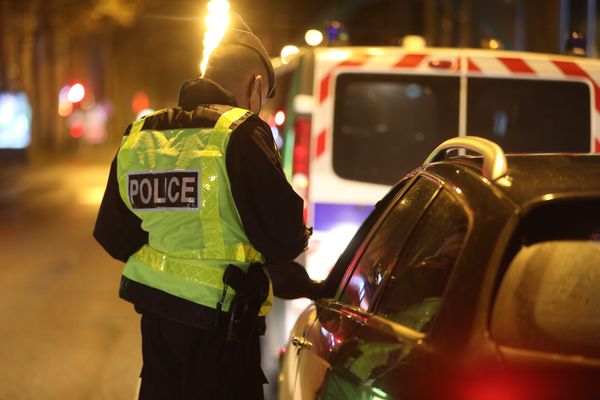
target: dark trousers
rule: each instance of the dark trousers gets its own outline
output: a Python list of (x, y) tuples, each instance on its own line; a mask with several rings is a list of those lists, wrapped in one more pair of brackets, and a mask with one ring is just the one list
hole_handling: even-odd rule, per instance
[(213, 329), (201, 329), (168, 320), (152, 313), (144, 312), (141, 320), (143, 367), (141, 375), (142, 379), (139, 400), (189, 400), (204, 399), (233, 400), (242, 399), (246, 400), (263, 399), (263, 385), (266, 381), (260, 366), (260, 344), (258, 335), (252, 336), (247, 343), (233, 343), (225, 341), (225, 328)]

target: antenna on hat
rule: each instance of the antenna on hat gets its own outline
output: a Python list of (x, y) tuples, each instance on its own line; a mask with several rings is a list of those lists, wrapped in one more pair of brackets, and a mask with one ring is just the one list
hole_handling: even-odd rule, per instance
[(210, 55), (219, 44), (226, 32), (230, 21), (230, 16), (229, 11), (230, 5), (227, 0), (212, 0), (207, 4), (208, 12), (205, 18), (206, 31), (205, 32), (203, 42), (203, 55), (200, 66), (201, 75), (204, 76)]

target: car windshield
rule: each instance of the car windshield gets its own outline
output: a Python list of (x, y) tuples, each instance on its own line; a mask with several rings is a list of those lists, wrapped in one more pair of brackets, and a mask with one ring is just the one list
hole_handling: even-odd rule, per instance
[(345, 73), (339, 75), (336, 82), (336, 88), (333, 139), (333, 168), (337, 175), (346, 179), (383, 184), (392, 184), (416, 166), (421, 164), (433, 148), (445, 140), (458, 134), (459, 78), (450, 76), (423, 76), (395, 74), (369, 74)]

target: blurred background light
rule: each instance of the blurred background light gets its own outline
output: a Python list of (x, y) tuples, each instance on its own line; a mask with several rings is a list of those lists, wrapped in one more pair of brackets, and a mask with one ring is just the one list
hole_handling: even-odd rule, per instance
[(204, 35), (203, 44), (203, 54), (200, 66), (201, 74), (205, 75), (206, 69), (210, 55), (218, 45), (222, 39), (228, 27), (230, 18), (228, 13), (230, 6), (229, 2), (225, 0), (211, 0), (207, 5), (208, 13), (205, 19), (206, 30)]
[(422, 49), (426, 47), (426, 42), (424, 37), (417, 35), (408, 35), (403, 38), (402, 42), (402, 46), (406, 48), (407, 49), (413, 50)]
[(132, 110), (134, 114), (138, 115), (142, 111), (150, 108), (150, 104), (149, 97), (145, 91), (139, 91), (134, 94), (132, 101)]
[(155, 110), (150, 108), (149, 108), (141, 110), (136, 116), (136, 119), (140, 119), (146, 116), (155, 112)]
[(311, 46), (317, 46), (321, 44), (323, 40), (323, 35), (321, 31), (315, 29), (311, 29), (306, 32), (304, 37), (307, 44)]
[(84, 99), (85, 95), (85, 90), (84, 86), (80, 83), (77, 83), (70, 87), (68, 91), (67, 98), (70, 102), (74, 103), (78, 103), (82, 101)]
[(0, 92), (0, 148), (22, 149), (28, 147), (31, 141), (31, 109), (27, 95), (23, 92)]
[(80, 119), (75, 119), (77, 120), (72, 121), (69, 132), (72, 138), (79, 138), (84, 135), (85, 127), (84, 121)]
[(282, 63), (285, 64), (289, 63), (290, 60), (292, 56), (298, 53), (299, 53), (299, 49), (297, 46), (291, 45), (287, 45), (282, 48), (282, 49), (280, 54)]
[(284, 111), (280, 110), (276, 112), (274, 119), (277, 126), (280, 126), (284, 124), (286, 117)]
[(72, 114), (73, 109), (73, 105), (74, 104), (69, 101), (65, 101), (67, 102), (59, 102), (58, 107), (58, 112), (59, 116), (63, 117), (67, 117)]

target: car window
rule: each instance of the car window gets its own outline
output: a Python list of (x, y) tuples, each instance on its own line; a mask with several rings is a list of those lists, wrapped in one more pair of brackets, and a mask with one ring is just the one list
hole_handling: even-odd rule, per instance
[(377, 289), (381, 284), (386, 273), (390, 268), (397, 255), (400, 251), (407, 238), (439, 188), (439, 184), (425, 177), (421, 177), (413, 185), (396, 203), (377, 228), (361, 256), (341, 296), (341, 302), (348, 305), (359, 307), (364, 310), (369, 310), (372, 300)]
[(511, 263), (500, 288), (492, 319), (492, 335), (501, 343), (520, 348), (539, 350), (555, 353), (600, 357), (600, 297), (597, 292), (600, 285), (600, 243), (581, 241), (549, 241), (523, 247)]
[(598, 290), (600, 280), (600, 199), (580, 199), (551, 202), (537, 206), (523, 217), (514, 233), (504, 259), (503, 272), (500, 276), (491, 319), (491, 335), (499, 344), (524, 349), (558, 354), (588, 356), (600, 358), (600, 295)]
[(377, 313), (395, 322), (421, 332), (426, 331), (440, 306), (443, 293), (452, 268), (463, 245), (468, 225), (468, 217), (458, 201), (446, 190), (442, 190), (422, 218), (404, 249), (397, 258), (388, 283), (383, 291), (378, 307)]
[(399, 182), (380, 200), (376, 204), (374, 208), (355, 234), (345, 249), (340, 255), (334, 266), (324, 282), (323, 292), (323, 297), (329, 298), (336, 297), (343, 290), (343, 286), (340, 286), (348, 268), (354, 258), (356, 253), (374, 225), (392, 202), (397, 198), (397, 196), (412, 179), (413, 175), (407, 175)]

